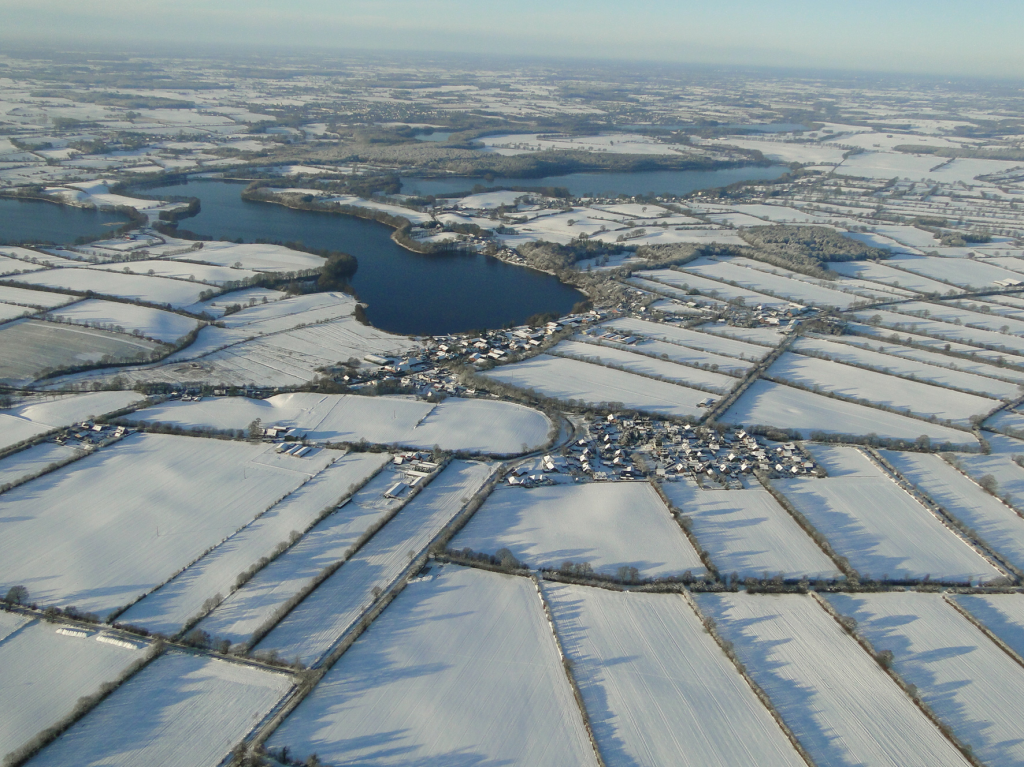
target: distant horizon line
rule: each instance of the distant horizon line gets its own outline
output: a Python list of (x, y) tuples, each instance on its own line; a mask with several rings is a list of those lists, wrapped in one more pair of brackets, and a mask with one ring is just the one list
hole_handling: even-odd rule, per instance
[[(229, 61), (235, 59), (270, 59), (284, 56), (297, 59), (311, 59), (329, 52), (335, 60), (400, 56), (412, 60), (482, 61), (515, 64), (606, 67), (627, 64), (643, 69), (660, 69), (755, 75), (773, 75), (801, 79), (898, 79), (953, 83), (1024, 84), (1024, 74), (1018, 76), (857, 68), (840, 66), (830, 67), (720, 62), (688, 60), (648, 59), (617, 55), (598, 58), (588, 56), (490, 53), (469, 51), (345, 47), (320, 44), (260, 43), (256, 51), (252, 43), (230, 42), (186, 42), (178, 40), (146, 43), (130, 43), (124, 40), (87, 42), (81, 41), (27, 39), (23, 36), (9, 36), (0, 31), (0, 41), (6, 48), (0, 55), (13, 59), (37, 59), (58, 61), (64, 58), (94, 57), (98, 60), (132, 58), (146, 59), (205, 58)], [(59, 50), (52, 49), (55, 43), (64, 46)]]

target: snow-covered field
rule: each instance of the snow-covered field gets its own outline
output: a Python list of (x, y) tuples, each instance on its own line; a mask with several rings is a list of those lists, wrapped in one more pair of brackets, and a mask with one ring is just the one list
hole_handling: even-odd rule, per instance
[(1000, 500), (987, 492), (937, 455), (906, 452), (883, 451), (884, 457), (908, 480), (970, 528), (989, 546), (1013, 565), (1024, 570), (1024, 518)]
[(770, 307), (785, 307), (790, 303), (788, 299), (773, 297), (763, 293), (732, 285), (694, 274), (668, 269), (637, 272), (635, 276), (665, 283), (671, 286), (685, 290), (694, 289), (704, 294), (727, 301), (742, 298), (747, 305), (762, 305)]
[(199, 628), (215, 636), (239, 643), (246, 641), (281, 605), (298, 592), (324, 568), (347, 557), (349, 549), (365, 531), (403, 503), (403, 499), (389, 498), (384, 495), (396, 482), (404, 480), (402, 474), (386, 468), (372, 479), (338, 510), (316, 525), (295, 545), (261, 570), (240, 589), (232, 594), (199, 624)]
[(951, 289), (959, 293), (953, 286), (910, 272), (905, 271), (886, 264), (872, 261), (850, 261), (828, 264), (831, 270), (848, 277), (854, 277), (898, 288), (906, 289), (921, 293), (934, 293), (945, 294)]
[(24, 316), (28, 316), (35, 313), (34, 309), (13, 304), (4, 303), (0, 303), (0, 322), (4, 322)]
[[(803, 304), (830, 306), (845, 309), (855, 302), (863, 301), (863, 297), (807, 282), (726, 261), (715, 262), (693, 263), (680, 267), (690, 274), (694, 274), (711, 279), (728, 281), (757, 292), (767, 292)], [(839, 286), (843, 283), (835, 283)]]
[(0, 285), (0, 301), (11, 304), (27, 307), (42, 309), (50, 309), (65, 305), (74, 301), (79, 300), (79, 296), (16, 287), (8, 285)]
[[(988, 345), (1016, 355), (1024, 355), (1024, 338), (1013, 335), (941, 321), (936, 319), (914, 316), (876, 309), (869, 309), (851, 315), (866, 323), (877, 316), (878, 324), (890, 329), (929, 335), (943, 340), (936, 346), (941, 346), (946, 341), (958, 341), (977, 346)], [(880, 336), (887, 337), (891, 335), (891, 330), (887, 332), (875, 327), (874, 332)], [(978, 351), (979, 355), (989, 359), (997, 358), (998, 354), (987, 355), (982, 351)]]
[(967, 427), (971, 425), (971, 416), (989, 413), (1000, 404), (997, 400), (947, 389), (936, 385), (903, 379), (896, 379), (886, 374), (814, 357), (808, 357), (790, 352), (783, 352), (767, 371), (766, 375), (809, 388), (818, 387), (839, 396), (881, 404), (926, 418), (932, 417)]
[(100, 271), (86, 268), (63, 268), (17, 276), (17, 282), (55, 288), (60, 288), (78, 291), (92, 291), (99, 295), (108, 295), (155, 304), (169, 304), (176, 307), (184, 307), (199, 301), (199, 294), (207, 288), (203, 284), (161, 277)]
[(98, 329), (47, 322), (33, 319), (24, 319), (5, 324), (0, 329), (0, 346), (5, 352), (0, 361), (0, 380), (10, 384), (27, 384), (46, 374), (58, 369), (99, 362), (107, 357), (119, 360), (145, 360), (160, 347), (157, 343), (127, 335)]
[[(87, 268), (109, 271), (157, 276), (204, 283), (219, 286), (256, 277), (258, 272), (250, 270), (210, 265), (185, 261), (152, 259), (150, 260), (134, 261), (126, 265), (122, 262), (95, 265)], [(131, 272), (123, 272), (127, 268)]]
[(925, 434), (933, 441), (948, 442), (957, 445), (975, 443), (972, 435), (967, 432), (858, 404), (827, 397), (773, 382), (757, 379), (719, 419), (726, 423), (748, 425), (768, 425), (799, 430), (806, 436), (815, 431), (831, 434), (865, 435), (873, 433), (883, 437), (913, 440)]
[(328, 450), (304, 459), (278, 455), (267, 445), (138, 433), (0, 496), (0, 519), (6, 532), (0, 542), (0, 584), (24, 584), (34, 601), (44, 604), (75, 605), (81, 609), (104, 614), (133, 600), (158, 585), (323, 469), (332, 457)]
[[(687, 375), (699, 375), (705, 367), (739, 376), (745, 374), (753, 364), (718, 354), (713, 354), (688, 347), (649, 338), (641, 338), (633, 345), (623, 345), (607, 340), (600, 340), (599, 343), (626, 350), (632, 350), (645, 355), (662, 357), (679, 364), (701, 369), (693, 372), (687, 371)], [(712, 372), (707, 374), (714, 377), (701, 379), (720, 383), (724, 383), (716, 373)], [(737, 382), (732, 378), (732, 386)]]
[(0, 755), (7, 754), (22, 745), (37, 733), (55, 724), (70, 713), (80, 697), (97, 693), (101, 684), (113, 681), (130, 665), (142, 656), (141, 651), (95, 641), (100, 632), (90, 630), (82, 637), (57, 634), (60, 625), (31, 619), (12, 613), (0, 612), (0, 704)]
[[(641, 336), (704, 351), (716, 356), (721, 355), (738, 359), (755, 361), (761, 359), (768, 354), (770, 350), (756, 344), (710, 334), (672, 324), (651, 322), (630, 317), (608, 320), (599, 327), (612, 329), (626, 335)], [(706, 360), (710, 363), (717, 361), (710, 358)], [(773, 345), (781, 339), (776, 339)]]
[(1024, 694), (1024, 669), (966, 619), (939, 594), (904, 592), (872, 594), (832, 594), (827, 597), (839, 613), (855, 618), (860, 631), (877, 651), (888, 650), (894, 654), (894, 668), (905, 681), (916, 686), (921, 697), (961, 740), (972, 747), (974, 755), (985, 764), (994, 767), (1010, 767), (1024, 763), (1024, 722), (1019, 715), (1018, 704)]
[[(993, 398), (1016, 398), (1020, 391), (1017, 384), (922, 362), (908, 357), (900, 357), (830, 340), (804, 337), (796, 340), (791, 349), (796, 352), (808, 352), (818, 355), (828, 355), (834, 362), (871, 368), (879, 372), (895, 374), (938, 385), (962, 390)], [(971, 365), (969, 361), (954, 360), (946, 356), (947, 363)], [(917, 400), (912, 394), (905, 398), (912, 402)], [(900, 382), (901, 391), (905, 382)], [(906, 349), (906, 347), (893, 347), (897, 349)], [(1018, 379), (1024, 382), (1024, 375)], [(992, 366), (985, 366), (993, 370)]]
[(954, 581), (984, 581), (999, 577), (1000, 573), (927, 509), (879, 471), (875, 476), (841, 476), (822, 479), (796, 479), (775, 481), (775, 485), (797, 509), (828, 539), (835, 550), (847, 559), (862, 576), (873, 578), (930, 578)]
[(158, 765), (162, 767), (216, 767), (245, 735), (292, 686), (292, 678), (287, 675), (195, 655), (172, 653), (159, 658), (114, 692), (97, 707), (33, 759), (33, 764), (42, 767), (76, 765), (119, 767)]
[(308, 663), (320, 659), (375, 600), (373, 587), (386, 590), (488, 479), (497, 466), (489, 464), (454, 460), (440, 476), (436, 478), (351, 558), (299, 605), (258, 644), (259, 650), (277, 650), (286, 658), (299, 657)]
[[(84, 451), (70, 446), (62, 445), (52, 442), (45, 442), (0, 459), (0, 488), (4, 485), (38, 475), (45, 470), (52, 464), (85, 455)], [(4, 423), (0, 420), (0, 429)]]
[[(194, 261), (219, 266), (265, 272), (287, 272), (322, 268), (325, 259), (316, 255), (293, 250), (280, 245), (264, 244), (239, 244), (223, 241), (203, 242), (203, 249), (172, 257), (187, 261)], [(191, 244), (187, 241), (175, 241), (175, 249)]]
[(852, 765), (908, 767), (967, 766), (967, 762), (912, 701), (812, 597), (796, 595), (753, 596), (744, 594), (704, 595), (696, 597), (702, 611), (714, 618), (722, 635), (732, 643), (754, 680), (768, 693), (780, 715), (820, 767), (848, 767)]
[(508, 548), (517, 558), (531, 567), (559, 568), (564, 561), (589, 562), (596, 572), (615, 576), (619, 567), (636, 567), (643, 578), (679, 575), (688, 570), (701, 576), (706, 572), (697, 554), (654, 489), (645, 481), (544, 486), (530, 489), (507, 487), (497, 488), (449, 545), (456, 551), (468, 547), (477, 552), (493, 554), (501, 548)]
[(696, 404), (708, 396), (703, 392), (676, 384), (646, 378), (629, 373), (579, 361), (542, 354), (524, 361), (503, 366), (487, 371), (484, 375), (522, 389), (532, 389), (545, 396), (561, 400), (580, 400), (590, 403), (621, 403), (623, 407), (672, 416), (698, 416), (702, 411)]
[[(547, 582), (543, 585), (564, 650), (573, 663), (573, 671), (586, 705), (598, 745), (607, 764), (658, 767), (665, 765), (698, 764), (706, 767), (746, 765), (805, 765), (790, 742), (703, 626), (699, 618), (680, 596), (665, 594), (625, 593)], [(722, 716), (708, 716), (713, 710)]]
[(315, 752), (325, 764), (396, 765), (510, 765), (563, 767), (594, 764), (595, 757), (532, 580), (451, 566), (434, 566), (428, 576), (411, 584), (326, 675), (315, 691), (298, 706), (267, 743), (272, 750), (285, 746), (301, 760)]
[(342, 457), (167, 583), (141, 600), (119, 617), (120, 621), (170, 635), (177, 633), (186, 620), (199, 612), (205, 600), (217, 594), (224, 596), (229, 594), (236, 576), (264, 556), (270, 557), (276, 545), (288, 542), (292, 532), (303, 533), (322, 511), (338, 504), (350, 492), (350, 488), (380, 469), (390, 458), (389, 454), (361, 453)]
[[(935, 375), (934, 367), (940, 367), (955, 371), (962, 371), (976, 376), (997, 379), (1024, 380), (1024, 376), (1011, 370), (978, 360), (952, 356), (938, 352), (934, 352), (893, 343), (870, 337), (862, 337), (857, 334), (828, 339), (834, 343), (862, 348), (883, 355), (884, 362), (894, 370), (902, 370), (900, 363), (895, 363), (889, 358), (896, 357), (902, 360), (911, 360), (925, 364), (921, 374)], [(970, 353), (980, 352), (991, 357), (1004, 356), (978, 349), (968, 345), (950, 343), (950, 351)], [(917, 336), (911, 339), (915, 342), (942, 348), (945, 344), (924, 336)], [(863, 326), (851, 322), (849, 329), (858, 333)], [(986, 387), (1000, 385), (985, 383)]]
[(627, 347), (603, 345), (576, 340), (563, 340), (547, 352), (552, 355), (592, 361), (596, 364), (609, 365), (642, 375), (666, 380), (723, 394), (727, 393), (740, 382), (737, 378), (709, 371), (697, 369), (668, 360), (654, 358), (631, 351)]
[(551, 423), (543, 413), (518, 404), (478, 399), (450, 398), (437, 405), (407, 396), (326, 395), (311, 393), (289, 393), (261, 400), (236, 397), (204, 400), (198, 403), (170, 402), (140, 411), (136, 418), (150, 422), (170, 423), (184, 427), (209, 426), (220, 429), (245, 429), (254, 419), (260, 419), (264, 428), (277, 425), (296, 429), (310, 440), (321, 442), (357, 442), (363, 439), (373, 443), (428, 448), (438, 445), (443, 449), (502, 454), (521, 453), (524, 443), (531, 449), (543, 444), (547, 439)]
[(781, 574), (786, 578), (839, 579), (844, 577), (834, 564), (766, 490), (759, 486), (742, 490), (703, 490), (690, 480), (664, 483), (662, 487), (671, 502), (693, 521), (693, 532), (701, 546), (709, 553), (714, 564), (723, 575), (759, 578)]
[(49, 313), (49, 316), (58, 320), (129, 333), (137, 332), (145, 337), (170, 343), (175, 342), (193, 330), (198, 324), (197, 320), (175, 313), (137, 305), (93, 299), (88, 299)]
[(953, 598), (975, 618), (1019, 656), (1024, 657), (1024, 594), (994, 594), (992, 595), (958, 595)]
[(49, 431), (113, 412), (145, 400), (143, 395), (130, 391), (111, 391), (72, 395), (44, 395), (28, 399), (0, 413), (0, 450), (14, 445), (21, 441)]

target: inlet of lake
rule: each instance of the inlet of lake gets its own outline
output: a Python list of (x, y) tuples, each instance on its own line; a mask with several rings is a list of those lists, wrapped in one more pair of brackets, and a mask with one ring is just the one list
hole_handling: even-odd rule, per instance
[(241, 200), (242, 185), (223, 182), (194, 180), (185, 184), (143, 190), (148, 196), (184, 195), (201, 199), (201, 213), (178, 223), (181, 228), (218, 239), (252, 241), (301, 242), (307, 247), (347, 252), (358, 258), (358, 270), (351, 282), (358, 297), (369, 305), (366, 314), (375, 327), (405, 335), (438, 335), (521, 323), (532, 315), (549, 312), (564, 314), (586, 296), (552, 276), (480, 254), (456, 252), (425, 255), (402, 248), (391, 239), (392, 228), (379, 223), (341, 214), (296, 210), (275, 204)]
[(20, 200), (0, 197), (0, 243), (45, 242), (63, 245), (72, 244), (80, 236), (95, 236), (124, 224), (130, 219), (122, 213), (86, 209), (36, 200)]
[[(406, 335), (436, 335), (520, 324), (533, 315), (543, 313), (567, 314), (585, 296), (552, 276), (480, 254), (457, 252), (426, 255), (403, 249), (390, 238), (392, 230), (383, 224), (349, 216), (291, 209), (275, 204), (241, 200), (242, 185), (214, 180), (192, 180), (186, 183), (143, 190), (148, 197), (184, 196), (200, 198), (201, 210), (197, 216), (182, 220), (180, 227), (211, 238), (247, 242), (300, 242), (310, 248), (345, 252), (356, 256), (360, 265), (351, 285), (360, 299), (368, 305), (367, 316), (375, 327)], [(535, 179), (406, 178), (403, 191), (438, 194), (469, 190), (478, 183), (488, 188), (501, 185), (526, 187), (561, 186), (580, 196), (603, 190), (630, 195), (655, 190), (680, 194), (698, 189), (718, 187), (739, 181), (776, 178), (787, 170), (783, 166), (704, 171), (658, 171), (642, 173), (572, 174)], [(120, 214), (66, 207), (44, 202), (0, 199), (0, 242), (32, 241), (71, 244), (78, 236), (99, 234), (112, 225), (126, 221)]]

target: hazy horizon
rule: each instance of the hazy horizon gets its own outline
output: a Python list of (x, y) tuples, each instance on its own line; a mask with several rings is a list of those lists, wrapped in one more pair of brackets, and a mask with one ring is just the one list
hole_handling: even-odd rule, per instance
[(971, 6), (951, 0), (906, 0), (900, 3), (866, 0), (836, 8), (801, 0), (784, 0), (773, 4), (742, 0), (717, 5), (653, 0), (641, 6), (598, 0), (552, 4), (530, 0), (500, 7), (460, 0), (385, 0), (296, 0), (285, 7), (265, 1), (222, 0), (215, 7), (189, 0), (170, 6), (150, 0), (112, 0), (102, 7), (71, 4), (65, 0), (0, 0), (0, 12), (5, 20), (0, 39), (9, 43), (75, 48), (108, 45), (118, 50), (143, 50), (147, 46), (256, 48), (307, 47), (312, 51), (449, 54), (677, 63), (701, 65), (924, 74), (942, 76), (1020, 79), (1024, 57), (1016, 38), (1024, 23), (1024, 4), (991, 0), (983, 6)]

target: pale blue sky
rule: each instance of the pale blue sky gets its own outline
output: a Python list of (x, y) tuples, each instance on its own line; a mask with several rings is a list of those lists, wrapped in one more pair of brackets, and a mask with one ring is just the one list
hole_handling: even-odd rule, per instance
[(117, 40), (131, 47), (151, 41), (329, 46), (343, 49), (374, 49), (516, 54), (818, 68), (858, 69), (1021, 78), (1024, 74), (1024, 0), (805, 0), (631, 0), (625, 3), (608, 0), (229, 0), (106, 0), (102, 3), (65, 0), (0, 0), (0, 39), (73, 43), (76, 47)]

